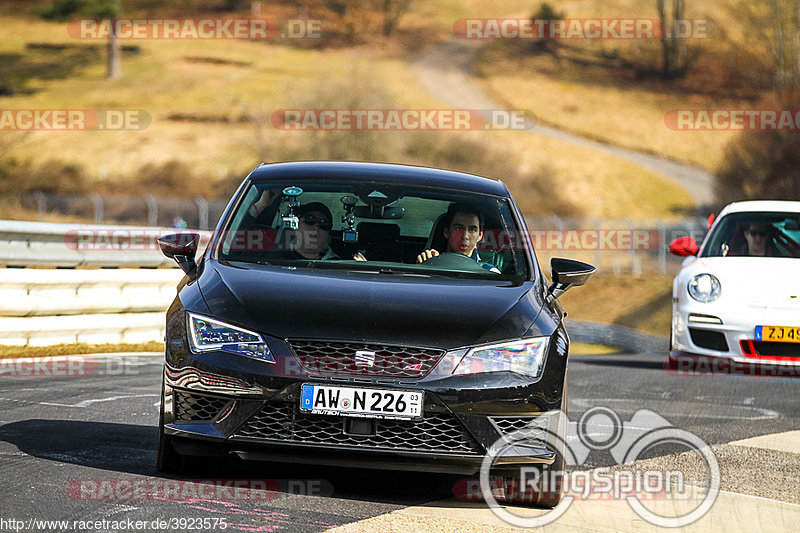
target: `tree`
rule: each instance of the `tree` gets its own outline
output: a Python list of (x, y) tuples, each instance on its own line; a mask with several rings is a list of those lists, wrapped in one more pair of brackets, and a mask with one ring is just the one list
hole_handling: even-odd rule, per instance
[[(43, 19), (65, 21), (77, 16), (101, 19), (109, 19), (113, 21), (118, 18), (121, 11), (120, 0), (54, 0), (51, 5), (39, 12)], [(118, 79), (121, 75), (121, 53), (119, 41), (116, 35), (115, 24), (111, 24), (108, 46), (107, 79)]]
[(380, 8), (383, 14), (383, 23), (382, 30), (384, 35), (389, 36), (393, 33), (397, 26), (402, 15), (408, 11), (412, 0), (378, 0)]
[(545, 2), (540, 5), (538, 10), (533, 14), (531, 18), (534, 22), (540, 20), (549, 21), (548, 27), (548, 32), (543, 39), (536, 39), (534, 42), (534, 47), (541, 50), (552, 51), (554, 47), (552, 36), (550, 32), (551, 24), (555, 21), (566, 19), (566, 12), (557, 12), (549, 3)]
[(677, 31), (679, 22), (684, 19), (685, 6), (683, 0), (672, 0), (671, 10), (668, 8), (666, 0), (656, 0), (656, 4), (662, 29), (661, 39), (662, 51), (662, 76), (667, 79), (673, 79), (683, 74), (688, 64), (686, 46)]
[(800, 138), (795, 131), (755, 131), (744, 133), (736, 138), (726, 147), (723, 165), (717, 175), (717, 187), (716, 196), (719, 204), (724, 205), (733, 201), (752, 199), (769, 199), (800, 200)]
[(800, 0), (746, 0), (736, 5), (737, 12), (748, 24), (749, 40), (756, 45), (762, 44), (765, 48), (760, 50), (765, 58), (766, 67), (772, 74), (772, 84), (779, 99), (783, 102), (796, 99), (796, 94), (800, 89)]

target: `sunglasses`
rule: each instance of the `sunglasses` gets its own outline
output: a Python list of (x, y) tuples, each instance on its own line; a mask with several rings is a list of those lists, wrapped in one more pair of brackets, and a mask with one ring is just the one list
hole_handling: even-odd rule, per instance
[(318, 218), (313, 215), (308, 214), (308, 215), (303, 216), (303, 221), (305, 225), (312, 226), (317, 226), (323, 230), (330, 231), (332, 226), (331, 221), (324, 218)]
[(749, 230), (748, 228), (747, 233), (753, 236), (765, 237), (769, 234), (767, 230)]

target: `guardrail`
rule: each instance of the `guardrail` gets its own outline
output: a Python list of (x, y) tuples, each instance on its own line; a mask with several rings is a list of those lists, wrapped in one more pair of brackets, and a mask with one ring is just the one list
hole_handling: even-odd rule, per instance
[[(174, 267), (175, 263), (161, 254), (156, 239), (165, 234), (191, 231), (170, 228), (29, 222), (17, 221), (0, 221), (0, 264), (5, 266), (94, 267)], [(207, 231), (191, 230), (201, 234), (201, 245), (206, 244), (212, 232)]]
[[(176, 264), (161, 253), (157, 241), (158, 236), (189, 230), (146, 227), (64, 224), (11, 221), (0, 221), (0, 264), (9, 268), (0, 268), (0, 345), (46, 345), (64, 343), (107, 343), (159, 341), (164, 339), (164, 312), (175, 296), (175, 288), (184, 275)], [(212, 232), (200, 230), (202, 247), (206, 245)]]

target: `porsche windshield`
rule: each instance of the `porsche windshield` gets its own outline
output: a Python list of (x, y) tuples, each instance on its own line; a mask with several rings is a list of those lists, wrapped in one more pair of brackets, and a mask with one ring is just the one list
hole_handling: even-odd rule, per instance
[(800, 258), (800, 213), (743, 212), (730, 214), (724, 217), (710, 237), (708, 245), (704, 247), (702, 257), (727, 256), (725, 257), (744, 256), (790, 257)]
[(332, 182), (252, 183), (230, 216), (218, 245), (218, 259), (297, 267), (334, 268), (427, 275), (445, 275), (499, 279), (528, 279), (527, 239), (513, 217), (509, 198), (437, 189), (408, 188), (380, 183), (334, 183)]

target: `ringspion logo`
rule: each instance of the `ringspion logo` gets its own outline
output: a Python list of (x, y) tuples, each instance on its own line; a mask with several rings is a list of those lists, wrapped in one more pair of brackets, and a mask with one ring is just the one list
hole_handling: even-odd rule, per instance
[[(529, 528), (542, 527), (561, 518), (575, 500), (624, 500), (636, 515), (653, 525), (666, 528), (684, 527), (702, 518), (715, 503), (721, 483), (720, 467), (712, 449), (696, 435), (676, 427), (655, 412), (644, 409), (637, 410), (629, 420), (624, 420), (614, 411), (605, 407), (593, 407), (584, 413), (578, 421), (571, 421), (560, 411), (538, 416), (522, 429), (503, 434), (489, 449), (484, 457), (478, 482), (472, 480), (454, 485), (454, 494), (461, 499), (485, 501), (495, 515), (515, 527)], [(559, 450), (567, 469), (548, 469), (541, 466), (521, 466), (511, 477), (499, 478), (493, 474), (495, 468), (517, 448)], [(635, 461), (649, 457), (648, 452), (665, 447), (697, 457), (699, 467), (691, 475), (702, 477), (700, 482), (687, 482), (683, 470), (645, 469), (636, 468)], [(512, 507), (501, 506), (497, 499), (536, 502), (540, 500), (561, 500), (554, 508), (535, 516), (514, 514)], [(584, 465), (592, 451), (610, 454), (616, 465), (626, 465), (625, 469), (608, 472), (574, 468)], [(654, 500), (668, 500), (682, 504), (649, 508), (642, 503)]]
[(151, 121), (150, 114), (143, 110), (103, 110), (81, 109), (0, 109), (0, 130), (35, 131), (73, 131), (96, 130), (113, 131), (136, 130), (142, 130), (148, 127)]

